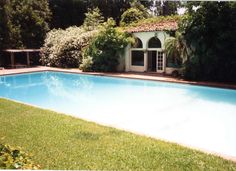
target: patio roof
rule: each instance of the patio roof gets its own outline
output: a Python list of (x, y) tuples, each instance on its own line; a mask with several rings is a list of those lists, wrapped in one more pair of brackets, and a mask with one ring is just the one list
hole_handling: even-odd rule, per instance
[(42, 50), (38, 49), (6, 49), (2, 51), (5, 52), (10, 53), (11, 61), (11, 65), (9, 66), (13, 67), (17, 67), (19, 66), (21, 67), (25, 65), (17, 64), (15, 62), (15, 53), (26, 53), (27, 61), (27, 66), (30, 66), (30, 53), (36, 52), (40, 52)]
[(42, 50), (38, 49), (6, 49), (2, 51), (6, 52), (15, 53), (28, 52), (39, 52)]

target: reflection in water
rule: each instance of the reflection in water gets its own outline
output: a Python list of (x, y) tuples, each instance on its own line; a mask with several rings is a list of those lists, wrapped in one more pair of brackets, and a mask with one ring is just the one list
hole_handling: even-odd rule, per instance
[(42, 76), (43, 83), (47, 86), (48, 92), (49, 93), (54, 96), (58, 98), (62, 98), (67, 99), (72, 101), (77, 102), (80, 100), (84, 100), (89, 99), (93, 85), (93, 82), (91, 82), (86, 78), (81, 77), (76, 79), (75, 78), (71, 78), (69, 79), (60, 77), (57, 75), (47, 75), (49, 74)]
[[(52, 72), (44, 72), (40, 73), (26, 74), (11, 76), (0, 77), (0, 96), (16, 100), (65, 113), (89, 120), (130, 130), (155, 137), (163, 138), (168, 140), (185, 144), (229, 155), (236, 156), (236, 90), (232, 90), (170, 83), (106, 77), (71, 74)], [(84, 137), (90, 137), (86, 133)]]

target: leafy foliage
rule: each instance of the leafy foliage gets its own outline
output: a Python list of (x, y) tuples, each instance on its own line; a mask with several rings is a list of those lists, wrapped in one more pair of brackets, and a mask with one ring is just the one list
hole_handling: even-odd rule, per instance
[(185, 17), (182, 24), (180, 28), (188, 45), (192, 52), (190, 58), (186, 64), (185, 76), (187, 79), (200, 80), (217, 81), (232, 82), (236, 82), (236, 25), (236, 2), (202, 2), (198, 4), (200, 8), (196, 10), (192, 10), (192, 8), (189, 8), (189, 16)]
[[(184, 62), (186, 61), (189, 54), (187, 44), (186, 46), (186, 42), (183, 37), (179, 32), (176, 32), (176, 33), (175, 37), (170, 37), (166, 39), (165, 44), (165, 50), (167, 57), (167, 61), (172, 61), (172, 64), (175, 66), (179, 66)], [(168, 62), (167, 63), (168, 65)]]
[(56, 29), (53, 30), (48, 33), (43, 47), (42, 48), (41, 56), (41, 60), (44, 65), (50, 66), (67, 68), (68, 67), (78, 67), (82, 59), (82, 49), (87, 46), (92, 38), (96, 33), (96, 31), (87, 31), (82, 28), (78, 27), (70, 27), (65, 30), (60, 29), (56, 30)]
[(131, 8), (127, 9), (121, 16), (121, 18), (120, 25), (122, 26), (126, 26), (132, 23), (138, 22), (138, 21), (149, 17), (150, 15), (148, 14), (148, 10), (140, 3), (137, 1), (135, 1), (131, 3)]
[(121, 19), (121, 15), (130, 8), (134, 8), (138, 9), (148, 15), (148, 10), (152, 7), (156, 8), (155, 13), (156, 16), (165, 15), (171, 15), (176, 14), (177, 8), (180, 4), (180, 2), (173, 2), (165, 1), (163, 6), (160, 1), (155, 1), (156, 5), (153, 4), (153, 1), (143, 0), (49, 0), (49, 4), (53, 15), (52, 14), (51, 28), (62, 28), (64, 29), (70, 26), (74, 25), (78, 26), (82, 25), (85, 18), (85, 14), (89, 8), (92, 9), (98, 7), (103, 14), (105, 19), (111, 17), (115, 20), (118, 25)]
[(85, 14), (88, 8), (84, 0), (48, 0), (50, 9), (52, 12), (52, 19), (50, 23), (50, 27), (53, 28), (58, 28), (65, 29), (71, 26), (75, 26), (74, 25), (78, 26), (82, 25), (85, 18)]
[(116, 68), (119, 63), (119, 59), (120, 55), (119, 55), (126, 46), (130, 40), (130, 38), (123, 32), (119, 31), (115, 29), (115, 21), (112, 19), (108, 19), (108, 21), (104, 24), (102, 29), (99, 33), (93, 40), (90, 44), (86, 49), (84, 54), (83, 67), (88, 62), (88, 58), (92, 56), (92, 62), (89, 63), (93, 66), (89, 66), (89, 68), (84, 68), (84, 70), (88, 70), (90, 68), (94, 71), (106, 71), (104, 72), (112, 71), (116, 71)]
[(131, 8), (135, 8), (142, 12), (142, 13), (145, 19), (146, 18), (150, 17), (150, 16), (148, 12), (148, 9), (140, 2), (142, 1), (134, 0), (133, 1), (132, 0), (130, 4)]
[(135, 8), (130, 8), (122, 14), (121, 19), (120, 25), (122, 26), (126, 26), (132, 23), (137, 22), (142, 19), (144, 19), (144, 17), (143, 13), (139, 10)]
[(84, 21), (83, 26), (86, 30), (93, 30), (98, 29), (96, 28), (104, 22), (104, 18), (101, 13), (99, 9), (100, 8), (96, 8), (94, 9), (88, 9), (88, 11), (85, 15), (86, 17)]
[[(4, 21), (4, 3), (5, 5), (4, 1), (0, 1), (0, 43), (2, 43), (3, 39), (3, 33), (4, 29), (2, 28), (4, 28), (4, 24), (3, 19)], [(2, 45), (3, 44), (0, 44), (0, 50)]]
[[(148, 8), (150, 4), (148, 1), (132, 0), (94, 0), (86, 0), (87, 4), (87, 8), (91, 8), (98, 7), (104, 15), (105, 19), (112, 18), (116, 21), (117, 25), (119, 23), (121, 19), (121, 15), (128, 9), (133, 7), (136, 8), (137, 8), (142, 11), (144, 9), (146, 10)], [(144, 12), (148, 15), (147, 11)], [(144, 8), (145, 6), (147, 8)]]
[(93, 0), (49, 0), (50, 8), (52, 12), (52, 18), (51, 27), (54, 28), (62, 28), (64, 29), (73, 25), (80, 26), (82, 25), (84, 20), (86, 16), (84, 14), (88, 11), (89, 7), (91, 9), (98, 7), (101, 11), (106, 19), (110, 17), (114, 18), (116, 21), (116, 23), (119, 23), (122, 13), (129, 8), (130, 8), (130, 1), (124, 0)]
[(43, 42), (44, 37), (49, 28), (48, 27), (48, 21), (50, 16), (50, 12), (47, 0), (40, 0), (36, 1), (26, 0), (1, 0), (0, 5), (1, 6), (0, 11), (1, 15), (0, 16), (0, 24), (1, 28), (0, 33), (1, 34), (0, 39), (1, 48), (37, 48), (41, 46)]
[(177, 8), (181, 6), (181, 2), (177, 1), (166, 1), (160, 2), (162, 1), (156, 1), (155, 4), (152, 5), (152, 7), (156, 16), (161, 16), (176, 15), (177, 13)]
[(92, 69), (93, 62), (93, 58), (89, 56), (85, 56), (87, 57), (83, 58), (82, 63), (80, 66), (80, 69), (85, 72), (91, 71)]
[(40, 169), (40, 166), (33, 163), (31, 159), (28, 154), (25, 153), (18, 149), (13, 148), (7, 145), (0, 144), (0, 169), (36, 169)]

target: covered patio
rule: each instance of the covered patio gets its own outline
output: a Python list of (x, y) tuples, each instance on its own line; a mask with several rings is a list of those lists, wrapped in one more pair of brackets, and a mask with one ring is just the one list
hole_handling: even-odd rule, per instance
[[(6, 49), (2, 51), (8, 54), (10, 54), (10, 65), (6, 65), (8, 66), (6, 67), (15, 68), (30, 67), (31, 65), (31, 58), (34, 56), (30, 55), (34, 53), (39, 53), (40, 51), (40, 49)], [(16, 54), (22, 54), (26, 55), (26, 64), (16, 62)], [(6, 57), (5, 55), (4, 57)]]

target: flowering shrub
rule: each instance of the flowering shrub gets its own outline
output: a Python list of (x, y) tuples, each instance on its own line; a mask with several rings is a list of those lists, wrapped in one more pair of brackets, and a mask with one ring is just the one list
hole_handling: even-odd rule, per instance
[(83, 57), (82, 64), (81, 63), (80, 68), (81, 70), (86, 72), (87, 71), (91, 71), (92, 69), (93, 62), (93, 58), (89, 56), (88, 56), (84, 58)]
[(49, 32), (46, 37), (44, 45), (41, 49), (42, 50), (41, 55), (41, 62), (45, 65), (50, 66), (67, 68), (68, 67), (78, 67), (82, 60), (82, 49), (87, 46), (92, 38), (96, 33), (98, 31), (86, 31), (82, 28), (78, 27), (70, 27), (65, 30), (59, 29), (57, 30), (55, 29)]
[(0, 144), (0, 169), (36, 169), (40, 169), (39, 165), (35, 165), (31, 160), (29, 156), (25, 153), (17, 149), (13, 149), (12, 147), (5, 145)]
[[(86, 71), (90, 70), (95, 71), (102, 71), (106, 72), (115, 71), (119, 63), (119, 55), (124, 49), (131, 40), (129, 36), (125, 33), (121, 31), (118, 31), (115, 27), (115, 21), (111, 19), (107, 19), (109, 20), (105, 23), (104, 23), (102, 28), (99, 33), (92, 41), (86, 49), (84, 55), (83, 64), (83, 68), (80, 68)], [(90, 59), (88, 58), (92, 58), (92, 60)]]

